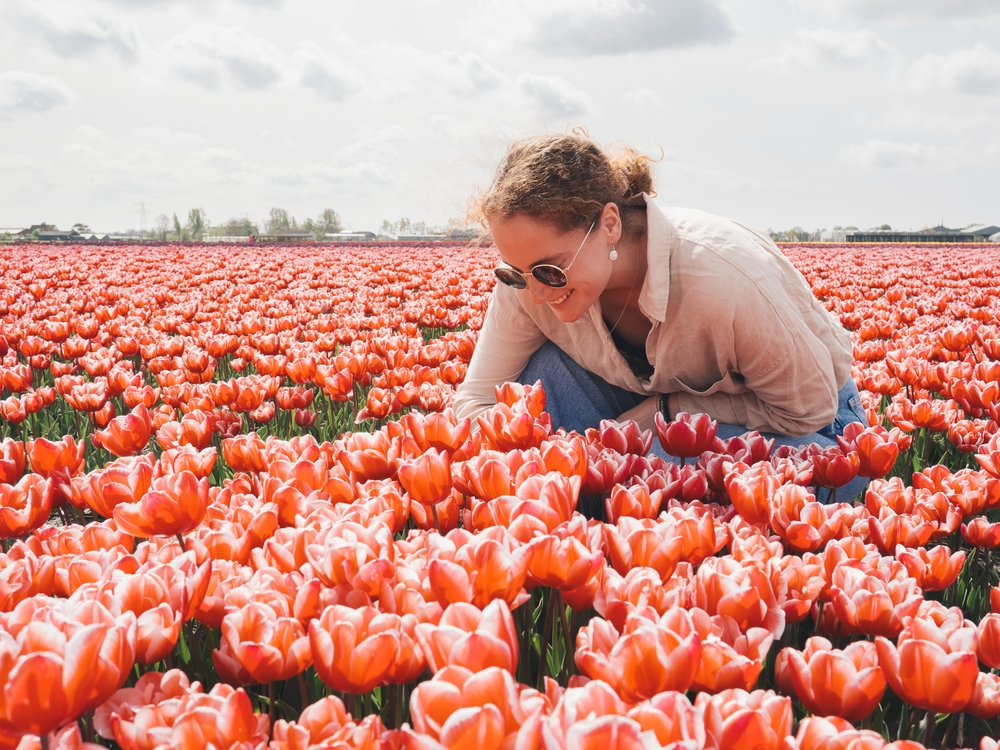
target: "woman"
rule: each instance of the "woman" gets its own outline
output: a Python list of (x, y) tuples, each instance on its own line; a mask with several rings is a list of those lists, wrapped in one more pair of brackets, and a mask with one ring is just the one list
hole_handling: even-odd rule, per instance
[[(518, 141), (508, 150), (480, 206), (502, 260), (496, 271), (498, 279), (466, 378), (453, 405), (458, 416), (475, 416), (495, 403), (494, 386), (505, 381), (542, 382), (554, 425), (581, 432), (605, 419), (634, 419), (645, 429), (652, 427), (657, 410), (667, 419), (680, 412), (706, 413), (719, 422), (718, 437), (727, 438), (752, 430), (777, 436), (776, 444), (832, 444), (848, 422), (866, 420), (851, 373), (852, 345), (847, 333), (813, 296), (805, 280), (764, 233), (693, 209), (662, 209), (654, 203), (650, 160), (625, 147), (611, 156), (585, 137), (576, 134), (539, 136)], [(839, 493), (844, 500), (861, 490), (863, 480)]]

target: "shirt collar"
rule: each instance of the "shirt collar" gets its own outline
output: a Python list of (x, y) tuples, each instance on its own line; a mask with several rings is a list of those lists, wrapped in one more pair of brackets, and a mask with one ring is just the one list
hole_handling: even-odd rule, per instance
[(644, 193), (643, 198), (646, 204), (647, 234), (646, 238), (647, 250), (647, 269), (644, 282), (638, 300), (639, 309), (650, 319), (662, 324), (665, 320), (670, 284), (670, 258), (678, 240), (676, 228), (663, 211), (655, 204), (650, 196)]

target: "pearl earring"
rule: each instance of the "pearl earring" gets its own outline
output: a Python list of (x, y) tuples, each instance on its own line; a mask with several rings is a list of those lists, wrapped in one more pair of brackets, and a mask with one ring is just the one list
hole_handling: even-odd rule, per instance
[(618, 253), (613, 244), (611, 251), (609, 255), (611, 261), (615, 261), (618, 257)]

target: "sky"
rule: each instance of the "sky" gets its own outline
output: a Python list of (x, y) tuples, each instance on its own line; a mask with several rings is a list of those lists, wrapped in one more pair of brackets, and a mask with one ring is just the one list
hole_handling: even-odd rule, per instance
[(656, 157), (658, 203), (701, 209), (765, 229), (944, 225), (1000, 224), (1000, 1), (988, 0), (369, 0), (0, 0), (0, 227), (21, 227), (44, 221), (66, 228), (79, 221), (100, 232), (139, 228), (144, 204), (146, 224), (199, 206), (215, 226), (237, 216), (261, 222), (275, 206), (301, 220), (333, 207), (349, 229), (371, 230), (402, 217), (438, 226), (465, 216), (471, 198), (486, 186), (505, 147), (518, 137), (582, 126), (603, 146), (626, 144)]

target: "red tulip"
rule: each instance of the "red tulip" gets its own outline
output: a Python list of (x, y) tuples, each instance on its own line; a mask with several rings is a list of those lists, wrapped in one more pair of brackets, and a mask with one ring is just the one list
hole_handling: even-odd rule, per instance
[(682, 458), (682, 466), (685, 459), (695, 457), (711, 448), (716, 434), (717, 422), (705, 414), (692, 415), (685, 412), (678, 412), (668, 424), (658, 411), (654, 418), (657, 434), (661, 445), (668, 454)]

